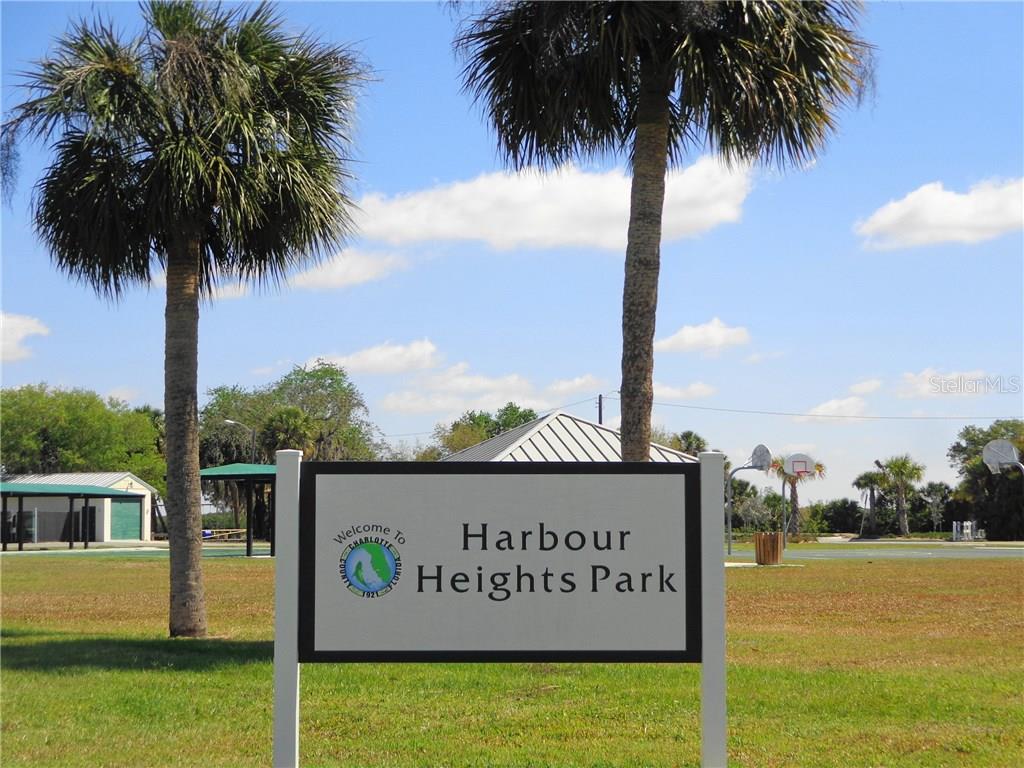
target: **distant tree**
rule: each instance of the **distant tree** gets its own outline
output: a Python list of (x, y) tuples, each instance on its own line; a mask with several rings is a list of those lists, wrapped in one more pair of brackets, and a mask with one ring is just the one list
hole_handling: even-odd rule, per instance
[(310, 366), (297, 366), (280, 379), (265, 386), (249, 389), (235, 385), (215, 387), (208, 392), (210, 399), (200, 413), (200, 455), (203, 466), (249, 461), (252, 449), (251, 432), (225, 422), (230, 419), (244, 424), (257, 432), (256, 458), (258, 463), (273, 463), (275, 448), (286, 438), (293, 443), (290, 447), (303, 449), (306, 460), (368, 460), (378, 457), (381, 448), (376, 428), (372, 424), (362, 395), (342, 368), (322, 361)]
[(831, 529), (825, 515), (826, 504), (823, 502), (816, 502), (801, 508), (799, 528), (802, 533), (815, 535), (827, 532)]
[[(449, 425), (438, 424), (433, 432), (434, 446), (437, 455), (442, 458), (470, 447), (512, 429), (537, 419), (538, 415), (533, 409), (521, 407), (510, 402), (493, 414), (486, 411), (469, 410)], [(426, 456), (436, 455), (432, 452)]]
[(468, 412), (459, 419), (447, 426), (438, 424), (435, 428), (433, 435), (436, 444), (442, 455), (446, 456), (466, 449), (489, 439), (490, 435), (487, 424), (482, 422), (479, 416), (484, 415), (474, 412)]
[(982, 449), (987, 442), (996, 439), (1009, 439), (1024, 455), (1024, 420), (996, 420), (988, 428), (971, 425), (963, 428), (947, 453), (952, 467), (957, 471), (960, 481), (954, 492), (950, 507), (955, 520), (974, 519), (990, 538), (1008, 540), (1024, 539), (1024, 483), (1018, 470), (1005, 471), (998, 475), (992, 474), (981, 460)]
[(925, 469), (924, 465), (917, 463), (907, 453), (889, 458), (881, 466), (881, 472), (883, 476), (883, 486), (893, 493), (896, 503), (897, 516), (900, 535), (905, 536), (910, 534), (907, 512), (907, 497), (913, 490), (914, 484), (922, 479)]
[(867, 510), (867, 519), (864, 526), (865, 532), (870, 535), (877, 535), (878, 531), (877, 508), (877, 502), (878, 494), (884, 483), (885, 478), (881, 471), (867, 471), (857, 476), (851, 485), (862, 492), (862, 501), (865, 505)]
[(677, 435), (677, 449), (693, 456), (697, 456), (699, 453), (707, 451), (708, 447), (707, 441), (696, 432), (690, 430), (686, 430)]
[(494, 413), (493, 424), (489, 430), (491, 437), (495, 436), (537, 419), (538, 415), (534, 409), (520, 407), (512, 401)]
[(421, 448), (414, 453), (413, 460), (422, 462), (439, 461), (444, 457), (444, 452), (438, 445), (430, 445)]
[(908, 525), (912, 531), (938, 531), (942, 526), (947, 510), (952, 498), (953, 489), (947, 484), (943, 482), (930, 482), (915, 490), (908, 499)]
[(782, 501), (780, 495), (769, 490), (762, 494), (755, 490), (753, 494), (748, 494), (734, 501), (734, 514), (740, 518), (742, 528), (748, 531), (768, 532), (774, 527), (774, 520), (779, 519)]
[(302, 451), (304, 455), (310, 452), (313, 441), (314, 426), (311, 420), (300, 407), (289, 405), (277, 407), (267, 416), (259, 433), (259, 442), (265, 456), (273, 456), (279, 450), (289, 449)]
[(677, 443), (677, 435), (664, 427), (660, 425), (652, 425), (650, 431), (650, 439), (651, 443), (678, 450), (675, 446)]
[(733, 519), (733, 527), (741, 527), (743, 524), (738, 514), (738, 508), (744, 501), (758, 496), (759, 492), (757, 488), (750, 483), (737, 477), (732, 477)]
[(165, 481), (166, 465), (159, 449), (159, 433), (148, 413), (141, 409), (132, 409), (117, 399), (105, 400), (94, 392), (82, 389), (62, 390), (39, 384), (3, 390), (0, 396), (0, 429), (2, 433), (2, 466), (5, 474), (107, 471), (129, 471), (155, 487), (162, 497), (166, 490)]
[(826, 502), (819, 502), (822, 525), (822, 532), (843, 533), (855, 533), (859, 531), (861, 520), (861, 509), (856, 501), (848, 499), (836, 499)]
[(296, 366), (287, 374), (268, 388), (266, 394), (272, 404), (299, 407), (308, 418), (312, 428), (312, 447), (310, 459), (320, 461), (351, 460), (372, 460), (379, 452), (375, 428), (369, 420), (367, 407), (362, 395), (341, 367), (319, 360), (311, 366)]
[(165, 423), (164, 414), (162, 410), (149, 405), (142, 405), (134, 409), (135, 412), (144, 415), (150, 422), (153, 426), (156, 432), (156, 445), (157, 451), (160, 455), (164, 455), (165, 429)]
[(785, 457), (780, 456), (773, 458), (769, 472), (775, 476), (783, 480), (790, 490), (790, 508), (788, 524), (788, 532), (794, 534), (799, 533), (800, 510), (797, 486), (811, 480), (825, 477), (826, 469), (822, 463), (816, 463), (811, 473), (801, 476), (788, 474), (785, 470)]

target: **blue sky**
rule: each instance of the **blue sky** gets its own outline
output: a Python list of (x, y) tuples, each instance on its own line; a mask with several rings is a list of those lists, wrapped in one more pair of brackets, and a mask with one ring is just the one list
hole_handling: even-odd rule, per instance
[[(876, 459), (907, 452), (926, 465), (926, 480), (955, 480), (944, 453), (965, 421), (940, 417), (1021, 416), (1024, 177), (1024, 5), (906, 3), (867, 6), (862, 34), (877, 47), (877, 90), (869, 102), (842, 115), (840, 132), (817, 162), (804, 170), (726, 169), (697, 152), (669, 178), (657, 331), (656, 402), (654, 423), (672, 430), (695, 429), (738, 462), (760, 441), (778, 453), (804, 449), (828, 466), (828, 478), (808, 485), (801, 498), (856, 497), (849, 482)], [(200, 390), (223, 384), (259, 385), (319, 356), (344, 363), (367, 400), (372, 420), (394, 441), (427, 440), (433, 426), (469, 408), (496, 408), (510, 399), (542, 409), (583, 401), (566, 409), (596, 420), (596, 395), (618, 389), (622, 258), (629, 182), (616, 158), (546, 177), (505, 174), (481, 114), (460, 90), (451, 14), (438, 3), (290, 3), (280, 7), (291, 27), (355, 46), (376, 73), (359, 100), (354, 140), (361, 232), (337, 258), (278, 292), (243, 291), (231, 285), (201, 310)], [(2, 212), (3, 387), (34, 383), (88, 388), (136, 403), (162, 404), (162, 286), (135, 289), (115, 305), (59, 274), (31, 232), (31, 187), (47, 159), (39, 146), (25, 151), (17, 196)], [(4, 109), (18, 101), (17, 72), (44, 52), (72, 18), (100, 10), (128, 29), (138, 22), (135, 4), (2, 3), (2, 68)], [(911, 419), (804, 418), (694, 409), (724, 409)], [(609, 399), (605, 416), (615, 421), (618, 402)]]

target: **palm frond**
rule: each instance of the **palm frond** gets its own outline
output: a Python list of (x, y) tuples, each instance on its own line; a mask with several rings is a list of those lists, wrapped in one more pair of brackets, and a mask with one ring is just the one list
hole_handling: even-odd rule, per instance
[(317, 259), (339, 247), (352, 231), (348, 160), (355, 97), (365, 77), (365, 65), (348, 49), (287, 33), (275, 9), (268, 4), (226, 10), (217, 3), (151, 1), (142, 6), (147, 29), (142, 37), (125, 40), (103, 21), (81, 22), (56, 42), (55, 52), (22, 76), (31, 97), (15, 108), (0, 137), (0, 160), (5, 194), (11, 190), (19, 139), (49, 141), (54, 160), (37, 188), (34, 202), (37, 230), (50, 247), (57, 267), (115, 297), (132, 281), (149, 280), (149, 261), (166, 264), (167, 249), (186, 232), (200, 234), (200, 281), (205, 293), (224, 277), (276, 283), (297, 263)]
[(150, 279), (150, 241), (144, 227), (139, 208), (139, 179), (132, 155), (134, 150), (113, 140), (73, 131), (65, 135), (56, 145), (53, 160), (36, 187), (35, 226), (38, 235), (46, 244), (56, 265), (73, 277), (89, 284), (100, 294), (116, 299), (132, 283), (148, 283)]
[(859, 98), (870, 78), (870, 49), (855, 33), (860, 5), (845, 2), (780, 0), (772, 2), (658, 2), (497, 3), (465, 22), (455, 44), (465, 61), (462, 77), (465, 88), (483, 108), (498, 137), (499, 150), (512, 166), (553, 165), (603, 152), (631, 153), (635, 135), (642, 69), (664, 82), (670, 113), (668, 155), (671, 162), (680, 163), (693, 148), (704, 144), (733, 161), (801, 164), (817, 154), (835, 128), (835, 114), (844, 105)]

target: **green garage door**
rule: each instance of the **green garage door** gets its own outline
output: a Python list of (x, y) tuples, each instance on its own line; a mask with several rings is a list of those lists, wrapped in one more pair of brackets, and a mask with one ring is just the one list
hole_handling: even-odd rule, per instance
[(111, 499), (111, 540), (141, 540), (141, 501), (126, 501)]

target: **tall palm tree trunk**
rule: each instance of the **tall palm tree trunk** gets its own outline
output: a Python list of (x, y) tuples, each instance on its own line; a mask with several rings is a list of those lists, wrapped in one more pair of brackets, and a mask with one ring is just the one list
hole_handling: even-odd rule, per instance
[(649, 461), (651, 418), (653, 395), (653, 346), (655, 330), (663, 211), (668, 152), (669, 104), (669, 84), (668, 77), (649, 64), (641, 64), (641, 90), (637, 111), (637, 126), (633, 152), (631, 193), (623, 294), (621, 380), (620, 382), (622, 461)]
[(897, 494), (898, 522), (901, 536), (909, 536), (909, 531), (908, 519), (906, 509), (905, 492), (901, 487)]
[(200, 242), (197, 235), (189, 235), (170, 245), (167, 256), (165, 328), (165, 406), (166, 422), (167, 494), (166, 505), (169, 531), (171, 588), (170, 595), (169, 628), (171, 636), (203, 637), (207, 630), (203, 576), (201, 566), (201, 505), (198, 447), (198, 413), (197, 392)]
[(797, 482), (795, 479), (790, 481), (790, 503), (791, 507), (790, 512), (790, 517), (788, 523), (788, 533), (796, 535), (799, 531), (799, 523), (800, 511), (797, 486)]
[(873, 535), (877, 533), (876, 510), (876, 491), (873, 486), (869, 488), (869, 510), (868, 525), (869, 533)]

